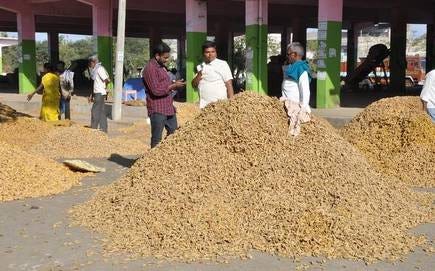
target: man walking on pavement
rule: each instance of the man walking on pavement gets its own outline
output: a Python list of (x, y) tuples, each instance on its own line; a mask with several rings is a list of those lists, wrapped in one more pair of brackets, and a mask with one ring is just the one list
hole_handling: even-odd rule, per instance
[(151, 124), (151, 148), (155, 147), (161, 142), (163, 130), (165, 128), (168, 135), (173, 134), (178, 127), (175, 108), (173, 105), (173, 92), (185, 86), (184, 80), (177, 80), (172, 83), (167, 72), (165, 65), (168, 61), (170, 57), (170, 47), (164, 43), (159, 43), (153, 50), (153, 57), (146, 66), (143, 72), (143, 78), (148, 92), (146, 97), (148, 114)]
[(89, 103), (93, 102), (91, 113), (91, 128), (100, 130), (107, 133), (108, 129), (107, 120), (107, 116), (105, 110), (105, 102), (107, 95), (107, 87), (110, 82), (110, 78), (106, 70), (99, 61), (97, 55), (89, 57), (89, 66), (91, 70), (91, 77), (94, 81), (93, 88), (93, 93), (89, 97)]

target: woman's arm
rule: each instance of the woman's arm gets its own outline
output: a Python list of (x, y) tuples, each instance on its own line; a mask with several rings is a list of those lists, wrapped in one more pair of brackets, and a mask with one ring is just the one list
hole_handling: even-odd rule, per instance
[(27, 96), (27, 101), (30, 101), (36, 93), (38, 93), (42, 92), (44, 88), (42, 84), (41, 84), (34, 90), (36, 91), (34, 91)]

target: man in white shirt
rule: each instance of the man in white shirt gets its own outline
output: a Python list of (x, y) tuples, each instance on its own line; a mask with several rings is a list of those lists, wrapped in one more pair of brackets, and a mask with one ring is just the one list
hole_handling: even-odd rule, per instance
[(207, 41), (202, 46), (204, 62), (197, 67), (198, 72), (196, 76), (192, 81), (192, 86), (199, 89), (200, 103), (200, 107), (201, 109), (210, 103), (231, 98), (234, 96), (234, 92), (232, 84), (233, 77), (229, 66), (226, 61), (217, 58), (216, 44), (213, 42)]
[(70, 71), (69, 69), (65, 69), (65, 64), (63, 61), (59, 61), (56, 66), (58, 75), (59, 75), (60, 80), (61, 96), (60, 113), (59, 117), (61, 118), (62, 113), (66, 114), (65, 115), (65, 119), (70, 119), (70, 103), (72, 95), (74, 91), (74, 72)]
[(420, 96), (421, 99), (423, 104), (423, 108), (429, 115), (434, 123), (435, 123), (435, 70), (431, 70), (426, 76), (426, 77), (423, 89)]
[(95, 129), (99, 129), (107, 133), (107, 116), (105, 110), (105, 102), (107, 94), (107, 86), (110, 82), (110, 78), (106, 70), (99, 61), (97, 56), (91, 56), (89, 59), (89, 66), (91, 70), (91, 76), (94, 81), (93, 92), (89, 98), (89, 102), (93, 102), (91, 113), (91, 128)]
[(283, 73), (284, 77), (281, 89), (282, 89), (282, 95), (281, 99), (291, 101), (295, 103), (300, 103), (301, 109), (309, 113), (312, 111), (309, 106), (310, 96), (310, 90), (309, 86), (311, 77), (310, 70), (309, 66), (307, 62), (302, 60), (304, 53), (304, 48), (299, 42), (295, 42), (288, 45), (287, 50), (288, 66), (283, 66)]

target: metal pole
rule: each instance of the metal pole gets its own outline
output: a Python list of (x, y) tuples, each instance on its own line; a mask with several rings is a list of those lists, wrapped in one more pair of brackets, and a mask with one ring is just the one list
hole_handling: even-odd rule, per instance
[(112, 119), (116, 121), (121, 120), (122, 114), (122, 93), (124, 57), (125, 30), (126, 4), (126, 0), (119, 0), (118, 11), (117, 41), (116, 46), (116, 54), (115, 75), (115, 79), (114, 100), (112, 108)]

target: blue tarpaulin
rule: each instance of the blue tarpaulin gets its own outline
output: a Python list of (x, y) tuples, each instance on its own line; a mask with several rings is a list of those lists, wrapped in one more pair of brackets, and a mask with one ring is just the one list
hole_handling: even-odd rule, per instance
[[(137, 100), (145, 100), (146, 98), (146, 92), (145, 87), (143, 83), (142, 78), (129, 78), (124, 84), (123, 89), (126, 90), (136, 90), (137, 96)], [(123, 95), (123, 100), (134, 100), (134, 96), (131, 94), (129, 94), (125, 99), (125, 95)]]

